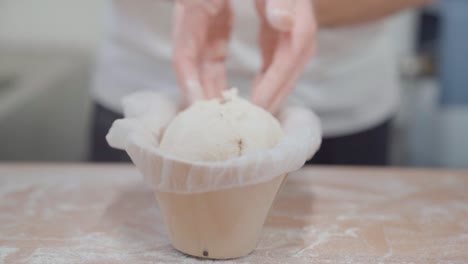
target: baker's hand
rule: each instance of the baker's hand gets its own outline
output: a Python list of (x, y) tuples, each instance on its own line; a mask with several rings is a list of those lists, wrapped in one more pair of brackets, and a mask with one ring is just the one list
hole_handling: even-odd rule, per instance
[(262, 52), (263, 62), (261, 73), (257, 76), (252, 89), (252, 98), (253, 102), (274, 113), (280, 106), (283, 101), (291, 91), (302, 72), (305, 66), (310, 60), (311, 56), (315, 53), (315, 35), (317, 27), (311, 0), (256, 0), (257, 9), (261, 22), (261, 26), (259, 40)]
[(187, 103), (191, 103), (196, 100), (218, 97), (227, 86), (227, 80), (225, 66), (225, 59), (228, 47), (228, 43), (233, 19), (232, 11), (229, 0), (177, 0), (175, 10), (174, 19), (174, 62), (179, 84), (185, 96)]

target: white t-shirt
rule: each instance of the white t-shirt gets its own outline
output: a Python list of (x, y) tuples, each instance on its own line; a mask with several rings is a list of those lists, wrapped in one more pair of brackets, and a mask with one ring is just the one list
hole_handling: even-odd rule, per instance
[[(377, 125), (392, 116), (397, 107), (399, 99), (399, 82), (395, 52), (386, 20), (375, 23), (330, 30), (318, 30), (318, 53), (307, 67), (303, 76), (288, 99), (289, 103), (303, 105), (309, 107), (319, 115), (322, 121), (325, 136), (339, 136), (361, 131)], [(180, 95), (172, 66), (171, 36), (172, 32), (172, 1), (158, 0), (114, 0), (108, 17), (107, 34), (99, 55), (93, 91), (94, 100), (113, 111), (121, 112), (120, 102), (122, 97), (135, 91), (147, 89), (163, 91), (176, 97)], [(238, 87), (243, 93), (247, 95), (254, 77), (261, 65), (260, 53), (257, 44), (258, 18), (252, 1), (231, 1), (235, 4), (236, 20), (228, 57), (228, 73), (230, 85)]]

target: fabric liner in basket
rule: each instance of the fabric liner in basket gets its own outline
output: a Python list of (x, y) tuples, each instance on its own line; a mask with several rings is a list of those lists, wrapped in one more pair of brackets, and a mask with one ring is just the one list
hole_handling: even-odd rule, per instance
[(112, 147), (126, 151), (147, 182), (157, 191), (184, 194), (208, 192), (251, 185), (269, 181), (277, 177), (299, 169), (315, 154), (321, 144), (321, 129), (320, 122), (316, 115), (309, 110), (299, 107), (287, 107), (279, 115), (279, 120), (283, 129), (284, 136), (275, 147), (270, 149), (255, 151), (239, 157), (220, 162), (191, 162), (182, 160), (160, 150), (159, 144), (165, 129), (177, 113), (177, 105), (161, 94), (153, 92), (140, 92), (123, 98), (124, 118), (115, 121), (106, 137), (107, 141)]

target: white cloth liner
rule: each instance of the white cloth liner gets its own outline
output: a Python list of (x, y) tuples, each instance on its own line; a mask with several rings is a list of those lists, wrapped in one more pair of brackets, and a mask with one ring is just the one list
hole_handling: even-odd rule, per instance
[(125, 118), (115, 121), (106, 137), (110, 146), (127, 151), (132, 160), (145, 179), (155, 191), (183, 194), (200, 193), (240, 187), (269, 181), (277, 177), (299, 169), (314, 155), (320, 146), (321, 140), (321, 127), (320, 122), (316, 115), (309, 110), (298, 107), (289, 107), (280, 112), (279, 119), (285, 135), (276, 146), (270, 149), (253, 152), (240, 157), (231, 159), (221, 162), (190, 162), (182, 160), (163, 152), (158, 148), (164, 129), (176, 114), (177, 108), (175, 104), (161, 94), (153, 92), (140, 92), (124, 98), (123, 103)]

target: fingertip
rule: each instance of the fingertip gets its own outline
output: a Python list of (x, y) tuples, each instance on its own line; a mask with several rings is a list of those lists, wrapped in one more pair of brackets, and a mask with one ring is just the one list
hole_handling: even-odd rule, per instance
[(294, 8), (295, 0), (269, 0), (266, 7), (267, 18), (270, 24), (276, 29), (280, 31), (286, 32), (290, 31), (293, 27), (294, 23)]
[(187, 96), (191, 102), (193, 102), (198, 100), (202, 100), (204, 97), (203, 90), (201, 85), (199, 81), (194, 79), (187, 79), (185, 82)]
[(227, 0), (202, 0), (202, 2), (204, 5), (205, 9), (209, 14), (214, 15), (218, 15), (226, 4), (228, 3)]
[(263, 98), (254, 92), (251, 96), (251, 102), (256, 105), (262, 108), (266, 109), (266, 102), (265, 98)]
[(278, 9), (268, 9), (267, 13), (268, 19), (268, 20), (273, 27), (278, 30), (284, 32), (288, 32), (292, 29), (293, 25), (293, 19), (292, 15), (288, 12), (284, 10)]

